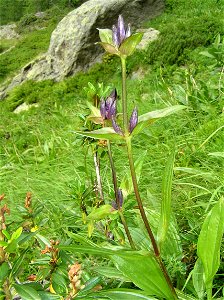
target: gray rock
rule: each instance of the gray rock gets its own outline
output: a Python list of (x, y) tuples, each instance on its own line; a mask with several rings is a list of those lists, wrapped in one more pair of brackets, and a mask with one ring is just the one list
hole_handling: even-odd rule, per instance
[(14, 39), (19, 38), (19, 34), (15, 31), (16, 27), (16, 24), (8, 24), (10, 25), (6, 25), (0, 26), (0, 39)]
[(108, 1), (102, 0), (89, 0), (63, 18), (53, 32), (51, 37), (49, 49), (46, 53), (23, 68), (19, 75), (17, 75), (6, 89), (2, 91), (2, 95), (17, 85), (29, 79), (38, 80), (52, 79), (56, 81), (59, 81), (66, 77), (74, 74), (78, 72), (87, 70), (90, 66), (99, 61), (102, 56), (103, 51), (101, 47), (95, 44), (99, 39), (98, 30), (95, 28), (111, 28), (117, 21), (118, 15), (122, 14), (126, 22), (131, 24), (133, 29), (140, 26), (143, 21), (149, 20), (162, 12), (164, 5), (164, 0), (112, 0)]

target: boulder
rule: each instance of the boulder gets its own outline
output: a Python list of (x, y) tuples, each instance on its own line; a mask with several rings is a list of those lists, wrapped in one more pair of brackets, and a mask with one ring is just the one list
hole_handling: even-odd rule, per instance
[(12, 81), (4, 92), (6, 92), (15, 86), (27, 80), (40, 80), (51, 79), (59, 81), (66, 77), (87, 69), (101, 58), (103, 50), (100, 46), (95, 44), (99, 39), (97, 28), (111, 28), (117, 21), (118, 15), (122, 14), (126, 22), (131, 24), (132, 29), (138, 28), (142, 22), (151, 19), (162, 12), (164, 5), (164, 0), (112, 0), (108, 1), (102, 0), (89, 0), (76, 9), (72, 11), (61, 20), (52, 34), (48, 51), (43, 55), (27, 65), (22, 70)]
[(15, 39), (19, 38), (19, 34), (16, 31), (16, 26), (17, 28), (16, 24), (10, 24), (8, 25), (4, 25), (0, 26), (0, 39)]

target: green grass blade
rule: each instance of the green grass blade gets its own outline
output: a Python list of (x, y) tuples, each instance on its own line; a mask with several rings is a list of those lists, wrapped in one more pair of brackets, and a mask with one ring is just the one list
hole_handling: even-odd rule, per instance
[(175, 151), (173, 151), (170, 155), (167, 161), (167, 162), (163, 176), (162, 187), (162, 197), (161, 212), (158, 230), (158, 239), (160, 247), (161, 247), (164, 242), (166, 238), (169, 226), (171, 215), (171, 191), (172, 187), (173, 169), (175, 157)]
[(198, 239), (197, 253), (202, 262), (204, 269), (204, 276), (208, 299), (210, 299), (212, 291), (211, 292), (212, 282), (214, 277), (219, 267), (220, 263), (220, 250), (222, 238), (224, 231), (224, 198), (221, 198), (215, 205), (208, 214), (205, 219)]

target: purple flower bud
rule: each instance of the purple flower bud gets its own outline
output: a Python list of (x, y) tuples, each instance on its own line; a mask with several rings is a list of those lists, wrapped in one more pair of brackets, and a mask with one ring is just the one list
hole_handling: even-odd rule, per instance
[(112, 125), (115, 132), (121, 135), (123, 135), (122, 129), (120, 127), (116, 122), (115, 118), (114, 117), (113, 115), (112, 118)]
[(124, 20), (122, 16), (120, 15), (119, 14), (118, 21), (117, 31), (120, 41), (120, 43), (122, 43), (126, 36), (125, 27)]
[(114, 209), (119, 210), (117, 209), (122, 208), (123, 202), (123, 194), (121, 189), (118, 189), (117, 192), (119, 204), (119, 208), (117, 202), (113, 201), (112, 202), (111, 204)]
[(120, 42), (119, 38), (117, 34), (117, 29), (115, 25), (113, 25), (112, 28), (112, 38), (114, 45), (118, 48), (120, 44)]
[(136, 106), (132, 112), (132, 114), (130, 118), (129, 125), (129, 132), (132, 133), (132, 132), (138, 123), (138, 112)]
[(123, 194), (121, 189), (118, 189), (118, 194), (119, 204), (121, 208), (123, 204)]
[(103, 97), (100, 104), (100, 112), (103, 119), (111, 119), (113, 115), (114, 117), (116, 114), (116, 107), (117, 93), (115, 88), (108, 97), (107, 97), (105, 101)]
[(114, 45), (118, 48), (119, 48), (123, 41), (131, 35), (130, 23), (125, 30), (125, 25), (123, 17), (120, 15), (119, 14), (117, 28), (114, 24), (112, 27), (112, 37)]

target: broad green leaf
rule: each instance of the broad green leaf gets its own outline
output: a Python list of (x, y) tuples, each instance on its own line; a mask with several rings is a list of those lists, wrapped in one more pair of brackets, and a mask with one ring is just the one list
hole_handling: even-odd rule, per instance
[(13, 233), (10, 240), (15, 240), (19, 238), (23, 230), (23, 229), (24, 228), (20, 227), (14, 232)]
[(67, 283), (64, 276), (58, 273), (54, 272), (52, 275), (52, 286), (55, 292), (59, 294), (66, 294), (68, 292)]
[(62, 297), (58, 295), (47, 292), (38, 291), (39, 297), (40, 295), (41, 300), (63, 300), (63, 297)]
[(224, 198), (221, 198), (214, 206), (208, 214), (205, 219), (198, 239), (197, 249), (197, 253), (203, 264), (204, 269), (205, 283), (207, 291), (208, 293), (208, 288), (211, 284), (220, 264), (220, 252), (221, 242), (224, 231)]
[(0, 247), (4, 247), (8, 245), (8, 242), (4, 241), (0, 241)]
[(41, 298), (38, 294), (36, 290), (32, 288), (25, 284), (24, 285), (22, 284), (15, 284), (13, 285), (17, 293), (21, 296), (22, 300), (41, 300)]
[(3, 229), (2, 232), (5, 237), (9, 240), (11, 239), (11, 237), (7, 230)]
[(143, 33), (136, 33), (124, 40), (124, 41), (119, 48), (119, 53), (120, 51), (121, 55), (128, 56), (132, 55), (135, 50), (137, 46), (141, 41), (143, 36)]
[(112, 45), (109, 43), (100, 42), (97, 44), (100, 44), (105, 50), (107, 52), (114, 55), (119, 55), (119, 51)]
[(5, 252), (9, 253), (13, 253), (16, 252), (16, 251), (18, 247), (18, 240), (14, 239), (12, 241), (8, 242), (8, 244), (6, 248), (5, 247)]
[(195, 264), (194, 268), (192, 272), (192, 276), (193, 284), (199, 300), (204, 299), (205, 288), (204, 284), (203, 275), (203, 265), (200, 259), (198, 258)]
[(162, 118), (177, 112), (182, 110), (186, 108), (186, 106), (180, 105), (176, 105), (174, 106), (173, 106), (158, 110), (150, 112), (147, 113), (140, 116), (139, 115), (138, 122), (138, 123), (134, 130), (133, 129), (132, 135), (135, 135), (142, 131), (143, 129), (147, 127), (158, 119)]
[(3, 282), (8, 275), (10, 271), (10, 268), (7, 262), (3, 262), (0, 266), (0, 285), (2, 281)]
[[(122, 191), (124, 199), (133, 192), (133, 187), (132, 178), (130, 172), (130, 171), (126, 173), (122, 180), (120, 185), (120, 189), (122, 189)], [(142, 167), (147, 151), (146, 151), (141, 154), (141, 155), (134, 163), (137, 180), (138, 181), (139, 181), (141, 173)]]
[(93, 289), (96, 285), (100, 284), (100, 283), (102, 280), (102, 278), (98, 276), (93, 278), (92, 278), (86, 282), (85, 283), (85, 287), (79, 292), (79, 296), (80, 295), (86, 294), (89, 291)]
[(112, 289), (110, 290), (103, 291), (96, 293), (95, 292), (95, 296), (99, 295), (100, 296), (108, 297), (108, 299), (113, 300), (155, 300), (157, 299), (150, 296), (146, 293), (139, 290), (129, 289)]
[(161, 211), (159, 224), (158, 231), (158, 241), (161, 248), (165, 240), (166, 239), (170, 221), (171, 215), (171, 195), (172, 187), (173, 169), (175, 157), (175, 151), (173, 151), (168, 158), (165, 168), (162, 181), (162, 196)]
[(122, 272), (121, 272), (114, 267), (104, 266), (102, 267), (98, 267), (94, 268), (94, 271), (99, 274), (106, 277), (110, 278), (114, 278), (119, 279), (123, 281), (130, 281), (127, 277), (122, 274)]
[(106, 205), (103, 205), (97, 208), (94, 208), (91, 212), (87, 217), (86, 220), (88, 221), (92, 220), (93, 221), (98, 221), (105, 218), (107, 216), (111, 214), (114, 210), (112, 206), (108, 204), (104, 204)]
[(130, 254), (125, 254), (125, 256), (119, 255), (113, 255), (112, 259), (116, 267), (137, 286), (144, 291), (149, 295), (155, 295), (153, 296), (163, 297), (166, 299), (174, 299), (170, 289), (160, 268), (157, 262), (153, 256), (136, 254), (134, 255)]
[(119, 248), (113, 250), (109, 248), (106, 248), (100, 247), (95, 244), (95, 246), (82, 246), (75, 244), (71, 244), (73, 245), (59, 245), (58, 248), (62, 250), (66, 250), (73, 253), (83, 253), (91, 255), (99, 255), (105, 257), (116, 254), (117, 255), (125, 255), (125, 253), (132, 253), (132, 255), (137, 252), (129, 250)]
[(116, 133), (113, 128), (109, 127), (105, 127), (100, 129), (88, 132), (86, 131), (75, 131), (75, 133), (80, 135), (89, 137), (97, 139), (110, 140), (123, 140), (124, 138), (124, 137)]
[(48, 246), (50, 246), (50, 243), (48, 239), (47, 239), (43, 236), (39, 234), (36, 234), (36, 237), (41, 246), (44, 247), (47, 245)]
[(102, 43), (106, 43), (110, 44), (114, 43), (112, 41), (112, 30), (110, 29), (98, 29), (99, 31), (99, 36)]
[(184, 293), (183, 292), (176, 289), (176, 290), (178, 297), (179, 300), (199, 300), (191, 296)]

